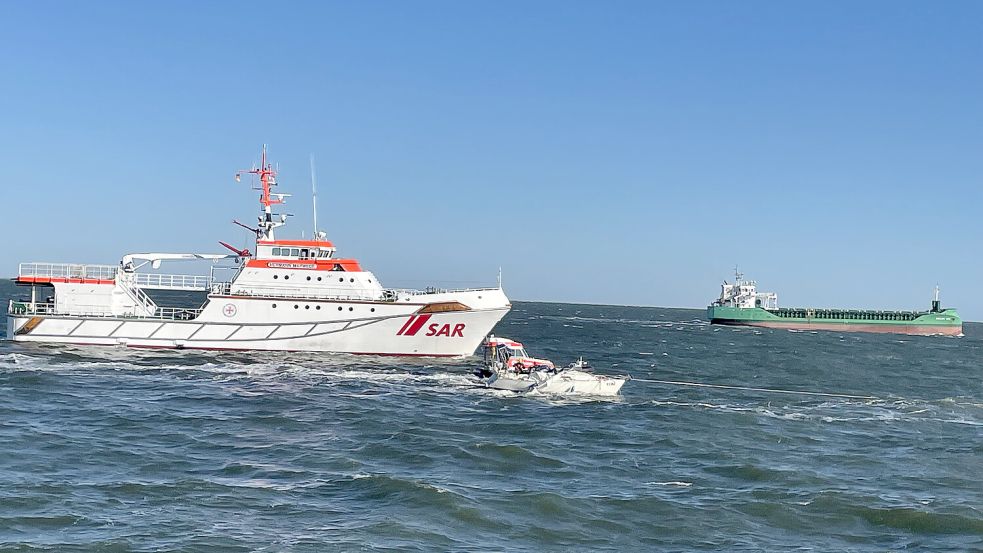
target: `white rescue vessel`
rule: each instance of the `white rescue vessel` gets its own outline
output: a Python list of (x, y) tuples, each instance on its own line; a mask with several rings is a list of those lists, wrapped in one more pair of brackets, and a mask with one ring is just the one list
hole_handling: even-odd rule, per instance
[[(286, 224), (286, 216), (272, 211), (288, 195), (274, 192), (276, 172), (267, 161), (265, 146), (260, 167), (236, 173), (236, 181), (244, 173), (256, 176), (262, 211), (254, 231), (255, 251), (240, 250), (221, 242), (232, 254), (148, 253), (124, 255), (118, 265), (92, 265), (61, 263), (20, 263), (16, 284), (30, 288), (29, 297), (9, 301), (6, 338), (13, 341), (158, 348), (234, 350), (313, 351), (410, 356), (471, 356), (484, 338), (512, 307), (499, 282), (497, 287), (458, 290), (428, 289), (424, 291), (384, 288), (374, 274), (363, 269), (356, 259), (336, 257), (336, 247), (315, 229), (314, 240), (278, 239), (274, 230)], [(160, 307), (147, 290), (197, 291), (207, 293), (203, 304), (174, 307)], [(169, 275), (145, 270), (159, 268), (162, 262), (205, 260), (213, 263), (208, 275)], [(227, 280), (218, 280), (216, 263), (224, 263), (232, 276)]]
[(522, 344), (506, 338), (490, 336), (483, 345), (485, 363), (478, 375), (487, 379), (484, 384), (490, 388), (515, 392), (537, 392), (545, 394), (570, 395), (616, 396), (629, 377), (621, 377), (597, 375), (589, 372), (589, 366), (582, 358), (568, 367), (557, 368), (551, 361), (528, 356)]

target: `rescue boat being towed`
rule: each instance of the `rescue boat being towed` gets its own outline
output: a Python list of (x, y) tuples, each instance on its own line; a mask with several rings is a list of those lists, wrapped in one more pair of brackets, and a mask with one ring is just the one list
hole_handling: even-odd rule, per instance
[[(470, 356), (511, 307), (499, 281), (497, 287), (457, 290), (428, 289), (424, 291), (384, 288), (371, 272), (363, 270), (356, 259), (336, 258), (336, 247), (315, 229), (314, 240), (277, 240), (274, 230), (286, 224), (286, 215), (273, 213), (273, 206), (284, 203), (285, 194), (275, 193), (276, 173), (267, 161), (264, 146), (260, 168), (236, 173), (236, 181), (244, 172), (258, 177), (262, 212), (254, 232), (256, 236), (254, 253), (222, 243), (232, 254), (154, 253), (124, 255), (118, 265), (91, 265), (48, 263), (20, 263), (16, 284), (30, 287), (30, 299), (11, 300), (8, 307), (7, 338), (15, 341), (158, 348), (306, 351), (415, 356)], [(145, 290), (195, 291), (208, 293), (203, 305), (187, 307), (161, 307)], [(140, 270), (147, 265), (157, 270), (163, 262), (208, 259), (213, 265), (208, 275), (170, 275)], [(234, 276), (225, 282), (216, 279), (216, 263), (225, 263)]]

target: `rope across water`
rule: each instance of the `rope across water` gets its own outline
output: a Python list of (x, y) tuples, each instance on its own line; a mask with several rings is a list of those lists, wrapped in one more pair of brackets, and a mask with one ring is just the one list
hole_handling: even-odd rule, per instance
[(636, 378), (632, 377), (633, 381), (682, 386), (727, 389), (773, 393), (844, 398), (852, 399), (875, 400), (880, 398), (873, 396), (807, 391), (778, 389), (716, 384), (665, 380)]

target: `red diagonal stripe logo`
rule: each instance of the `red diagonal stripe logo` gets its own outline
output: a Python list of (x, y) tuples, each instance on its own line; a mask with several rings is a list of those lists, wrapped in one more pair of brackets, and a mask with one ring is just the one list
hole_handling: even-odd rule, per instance
[(406, 322), (397, 333), (397, 335), (403, 335), (404, 333), (407, 329), (412, 323), (416, 317), (416, 315), (412, 315)]
[(428, 320), (432, 316), (429, 314), (425, 314), (417, 316), (415, 321), (408, 328), (403, 335), (408, 336), (413, 336), (417, 334), (417, 333)]

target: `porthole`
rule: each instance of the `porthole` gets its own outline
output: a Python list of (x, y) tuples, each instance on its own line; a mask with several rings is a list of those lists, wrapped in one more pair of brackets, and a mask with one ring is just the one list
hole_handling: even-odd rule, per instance
[(344, 278), (342, 277), (343, 278), (339, 278), (339, 282), (344, 282)]
[(353, 307), (349, 307), (348, 309), (350, 312), (353, 311)]
[(320, 310), (321, 308), (321, 307), (319, 304), (317, 307), (316, 305), (316, 310)]
[(305, 309), (309, 309), (308, 310), (310, 309), (310, 305), (305, 305)]
[(289, 279), (289, 275), (285, 275), (284, 278), (285, 280)]
[(374, 307), (370, 309), (371, 312), (375, 312), (375, 308)]
[(295, 304), (294, 307), (295, 309), (299, 309), (299, 305)]
[(313, 279), (309, 276), (306, 277), (307, 281), (311, 281)]
[(354, 283), (355, 279), (353, 277), (352, 279), (351, 277), (350, 282)]
[(273, 278), (274, 279), (278, 279), (278, 275), (274, 275)]
[(341, 307), (340, 305), (338, 308), (339, 311), (342, 311), (343, 309), (342, 305)]
[(272, 308), (276, 308), (277, 306), (278, 305), (274, 303), (273, 305), (272, 303)]
[(318, 282), (322, 281), (322, 277), (318, 276), (320, 277), (317, 277), (317, 281), (320, 281)]

